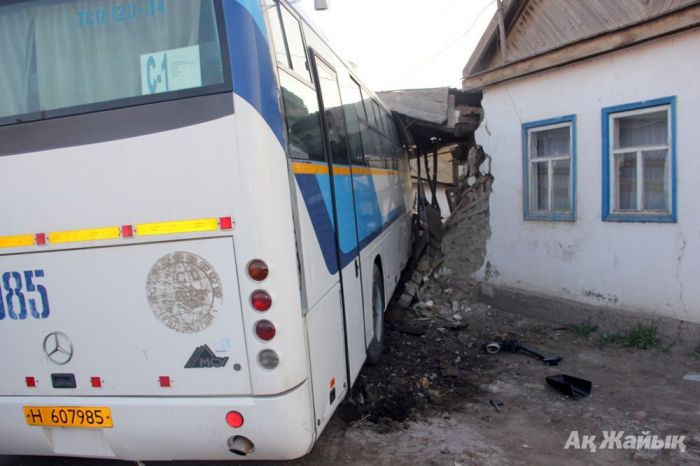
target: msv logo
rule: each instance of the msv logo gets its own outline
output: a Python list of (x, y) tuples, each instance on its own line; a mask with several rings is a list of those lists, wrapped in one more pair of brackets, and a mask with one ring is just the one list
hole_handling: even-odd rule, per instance
[(31, 270), (22, 272), (12, 271), (2, 273), (0, 280), (0, 320), (7, 318), (13, 320), (25, 320), (29, 314), (36, 319), (47, 319), (50, 314), (50, 308), (47, 290), (42, 284), (37, 283), (37, 279), (42, 279), (45, 275), (44, 270)]

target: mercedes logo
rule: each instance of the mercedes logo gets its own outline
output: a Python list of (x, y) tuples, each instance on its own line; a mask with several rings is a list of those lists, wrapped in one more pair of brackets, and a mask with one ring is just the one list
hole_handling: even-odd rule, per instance
[(45, 338), (43, 342), (43, 348), (45, 353), (51, 361), (58, 365), (63, 365), (69, 362), (73, 355), (73, 345), (69, 337), (65, 334), (61, 332), (50, 332)]

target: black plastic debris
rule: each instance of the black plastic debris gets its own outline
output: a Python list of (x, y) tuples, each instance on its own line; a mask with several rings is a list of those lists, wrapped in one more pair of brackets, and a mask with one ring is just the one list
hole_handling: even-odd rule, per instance
[(484, 350), (490, 354), (495, 354), (502, 351), (515, 353), (522, 352), (538, 359), (548, 366), (556, 366), (562, 361), (562, 357), (548, 357), (522, 345), (516, 340), (508, 340), (493, 342), (484, 345)]
[(592, 390), (592, 382), (587, 380), (564, 374), (555, 374), (557, 375), (547, 376), (546, 380), (549, 385), (560, 392), (573, 398), (574, 399), (578, 399), (589, 396)]

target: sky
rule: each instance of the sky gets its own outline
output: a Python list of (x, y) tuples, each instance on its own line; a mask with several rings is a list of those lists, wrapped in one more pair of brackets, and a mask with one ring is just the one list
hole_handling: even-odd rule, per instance
[(329, 10), (314, 11), (314, 0), (297, 0), (296, 7), (303, 9), (341, 57), (355, 65), (359, 78), (374, 91), (439, 87), (447, 86), (461, 88), (462, 71), (496, 9), (496, 0), (329, 0)]

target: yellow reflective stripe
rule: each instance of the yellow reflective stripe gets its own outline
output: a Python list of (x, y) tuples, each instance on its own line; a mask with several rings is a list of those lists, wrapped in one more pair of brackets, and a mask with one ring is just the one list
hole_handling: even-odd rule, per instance
[(13, 236), (0, 236), (0, 248), (10, 248), (30, 246), (34, 245), (34, 235), (15, 235)]
[[(351, 174), (350, 167), (344, 166), (335, 166), (334, 165), (333, 170), (334, 175), (349, 175)], [(355, 172), (355, 169), (353, 169), (353, 172)]]
[(351, 172), (355, 175), (392, 175), (399, 174), (399, 170), (388, 169), (384, 169), (364, 167), (353, 167)]
[(136, 225), (136, 235), (141, 236), (164, 235), (182, 233), (197, 232), (218, 231), (218, 218), (201, 219), (181, 221), (176, 221), (140, 224)]
[(320, 165), (308, 163), (294, 162), (292, 164), (293, 173), (298, 174), (329, 174), (328, 166), (324, 165)]
[(75, 242), (79, 242), (101, 240), (116, 239), (120, 238), (120, 228), (115, 226), (113, 227), (108, 227), (88, 229), (54, 232), (48, 233), (48, 237), (49, 243), (57, 244)]
[[(292, 169), (295, 174), (301, 174), (328, 175), (329, 171), (328, 166), (324, 165), (299, 162), (292, 162)], [(354, 166), (352, 168), (352, 173), (356, 175), (390, 175), (399, 174), (399, 170), (364, 167)], [(334, 175), (351, 175), (351, 167), (347, 166), (334, 166), (333, 171)]]

